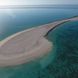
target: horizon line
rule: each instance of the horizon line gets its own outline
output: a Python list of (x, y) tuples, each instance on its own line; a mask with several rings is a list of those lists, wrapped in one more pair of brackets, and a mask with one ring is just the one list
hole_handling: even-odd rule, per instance
[[(0, 5), (0, 9), (4, 9), (13, 8), (11, 9), (15, 8), (13, 9), (19, 8), (75, 8), (73, 9), (78, 8), (77, 5), (78, 7), (78, 5), (74, 4), (76, 5), (72, 4), (54, 4), (48, 5), (50, 4), (43, 4), (45, 5), (39, 4), (41, 5)], [(74, 6), (75, 7), (73, 7), (73, 6)]]

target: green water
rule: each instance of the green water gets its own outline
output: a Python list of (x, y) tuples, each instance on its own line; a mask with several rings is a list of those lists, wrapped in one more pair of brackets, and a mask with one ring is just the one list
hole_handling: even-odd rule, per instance
[[(50, 40), (51, 40), (53, 41), (56, 48), (55, 47), (54, 56), (55, 56), (52, 60), (54, 61), (50, 61), (52, 62), (44, 69), (42, 70), (44, 71), (48, 71), (49, 74), (47, 75), (51, 77), (48, 77), (49, 78), (53, 77), (54, 78), (77, 78), (78, 76), (77, 72), (78, 74), (78, 20), (77, 22), (73, 22), (67, 23), (62, 26), (61, 26), (53, 31), (54, 32), (49, 35)], [(44, 78), (47, 78), (46, 75), (46, 73)], [(52, 36), (53, 38), (50, 37)]]

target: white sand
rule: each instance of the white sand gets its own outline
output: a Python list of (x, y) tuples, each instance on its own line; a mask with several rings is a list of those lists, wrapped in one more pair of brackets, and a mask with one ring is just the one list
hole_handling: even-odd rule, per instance
[[(48, 54), (46, 53), (50, 51), (52, 46), (51, 42), (50, 42), (44, 38), (41, 38), (38, 42), (35, 47), (32, 47), (32, 50), (30, 50), (27, 52), (22, 53), (13, 55), (8, 56), (10, 55), (5, 55), (5, 56), (1, 54), (0, 57), (0, 66), (5, 66), (12, 65), (16, 65), (28, 62), (29, 61), (34, 60), (36, 58), (39, 58), (45, 55), (46, 54)], [(33, 58), (33, 57), (34, 57), (34, 58)]]
[(50, 51), (52, 47), (52, 43), (50, 42), (46, 39), (45, 38), (44, 36), (46, 35), (48, 31), (60, 25), (61, 24), (66, 23), (64, 22), (74, 21), (78, 20), (78, 17), (74, 17), (72, 18), (59, 21), (56, 21), (52, 23), (43, 25), (38, 27), (36, 27), (26, 30), (23, 31), (15, 34), (7, 38), (1, 42), (0, 43), (0, 66), (11, 66), (21, 64), (28, 62), (32, 60), (34, 60), (43, 56), (48, 53), (50, 52), (48, 51)]

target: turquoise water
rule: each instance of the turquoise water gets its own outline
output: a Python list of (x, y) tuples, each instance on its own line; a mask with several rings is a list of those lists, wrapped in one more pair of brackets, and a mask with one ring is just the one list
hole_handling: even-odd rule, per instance
[[(40, 59), (35, 60), (30, 62), (26, 64), (21, 65), (13, 67), (0, 68), (0, 78), (78, 78), (78, 45), (78, 21), (74, 22), (70, 22), (62, 25), (55, 29), (51, 32), (49, 33), (48, 38), (49, 40), (53, 42), (54, 46), (51, 52), (46, 56)], [(59, 20), (66, 18), (72, 17), (78, 15), (78, 9), (74, 9), (52, 8), (26, 8), (22, 9), (0, 9), (0, 40), (2, 40), (11, 35), (15, 33), (26, 29), (29, 28), (36, 26), (42, 25), (48, 23), (50, 23), (54, 21)]]

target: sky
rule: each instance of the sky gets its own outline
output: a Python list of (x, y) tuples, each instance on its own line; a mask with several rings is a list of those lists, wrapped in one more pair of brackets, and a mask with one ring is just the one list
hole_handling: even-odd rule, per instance
[(47, 4), (78, 4), (78, 0), (0, 0), (0, 5), (15, 5), (13, 4), (18, 5), (34, 5)]

